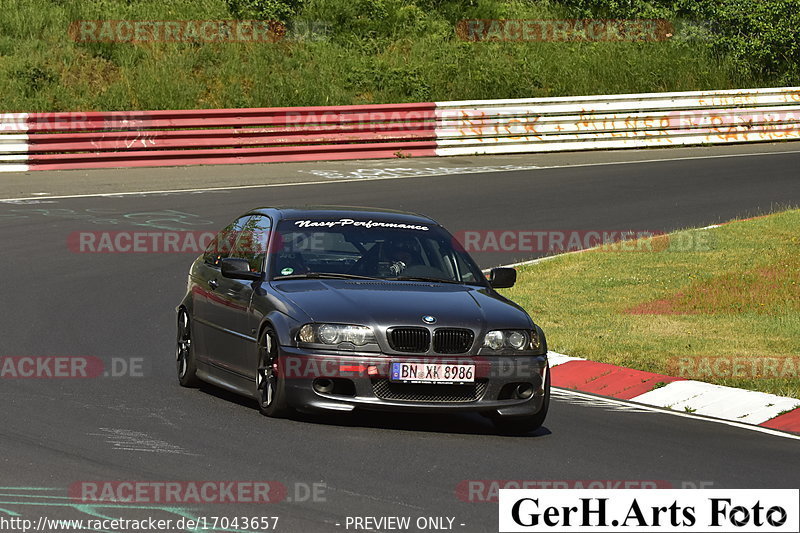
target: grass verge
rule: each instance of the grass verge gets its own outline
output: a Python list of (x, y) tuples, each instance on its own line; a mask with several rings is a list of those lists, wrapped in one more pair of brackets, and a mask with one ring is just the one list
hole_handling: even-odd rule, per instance
[(800, 399), (800, 210), (790, 210), (747, 221), (736, 221), (714, 229), (681, 231), (639, 247), (644, 251), (609, 251), (595, 250), (561, 256), (542, 263), (520, 267), (518, 284), (503, 294), (523, 305), (546, 332), (551, 350), (597, 361)]

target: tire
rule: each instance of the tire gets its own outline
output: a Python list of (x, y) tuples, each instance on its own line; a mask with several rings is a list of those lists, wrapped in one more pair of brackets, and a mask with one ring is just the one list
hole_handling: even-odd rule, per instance
[(178, 379), (181, 386), (186, 387), (197, 387), (200, 383), (200, 379), (195, 375), (197, 371), (193, 345), (191, 335), (191, 327), (189, 315), (186, 310), (182, 308), (178, 311), (177, 331), (176, 354), (176, 360)]
[(289, 416), (293, 411), (286, 403), (285, 380), (279, 373), (280, 366), (278, 362), (279, 355), (275, 332), (267, 327), (262, 333), (258, 345), (258, 365), (256, 371), (256, 397), (261, 414), (274, 418), (283, 418)]
[(536, 414), (526, 417), (506, 417), (496, 416), (492, 418), (493, 424), (499, 433), (507, 435), (524, 435), (537, 430), (542, 426), (546, 418), (548, 412), (550, 400), (550, 372), (548, 366), (547, 375), (545, 381), (545, 393), (542, 408)]

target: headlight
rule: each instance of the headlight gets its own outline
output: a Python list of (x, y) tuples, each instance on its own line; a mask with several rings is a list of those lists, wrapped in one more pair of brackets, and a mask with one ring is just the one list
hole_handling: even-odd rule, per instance
[(526, 337), (524, 333), (518, 331), (514, 331), (507, 334), (507, 341), (509, 346), (517, 350), (521, 350), (524, 349), (526, 342)]
[(299, 329), (298, 338), (300, 342), (311, 344), (316, 343), (335, 345), (346, 342), (358, 346), (374, 343), (376, 342), (373, 334), (371, 328), (365, 326), (353, 325), (329, 324), (306, 324)]
[(505, 348), (517, 351), (530, 350), (539, 350), (541, 345), (537, 330), (492, 330), (487, 333), (484, 340), (484, 347), (488, 348), (494, 351), (499, 351)]
[(311, 324), (306, 324), (300, 328), (298, 337), (301, 342), (306, 343), (314, 343), (316, 338), (315, 333), (314, 326)]
[(538, 329), (534, 328), (531, 332), (531, 348), (537, 351), (541, 349), (542, 345), (541, 338), (539, 334)]
[(505, 337), (504, 332), (500, 331), (491, 331), (486, 334), (484, 346), (491, 348), (493, 350), (498, 350), (502, 349), (505, 343)]
[(323, 343), (328, 344), (338, 344), (339, 338), (345, 336), (341, 334), (344, 333), (343, 328), (338, 327), (332, 325), (324, 324), (318, 327), (317, 332), (319, 338)]

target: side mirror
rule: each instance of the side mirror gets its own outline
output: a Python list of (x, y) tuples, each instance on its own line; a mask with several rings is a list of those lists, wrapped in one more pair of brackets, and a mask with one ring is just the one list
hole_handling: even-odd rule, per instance
[(492, 268), (488, 279), (491, 286), (496, 289), (513, 287), (516, 281), (517, 273), (514, 268), (501, 267), (503, 268)]
[(250, 269), (249, 264), (247, 260), (239, 258), (224, 258), (221, 262), (221, 272), (223, 277), (234, 279), (253, 281), (258, 281), (262, 279), (262, 272), (251, 272)]

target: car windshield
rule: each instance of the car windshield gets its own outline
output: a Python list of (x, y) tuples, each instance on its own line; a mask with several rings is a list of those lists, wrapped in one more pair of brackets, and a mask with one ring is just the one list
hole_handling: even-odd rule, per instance
[(324, 220), (283, 220), (278, 226), (271, 247), (270, 275), (272, 279), (316, 278), (354, 278), (396, 280), (415, 280), (486, 285), (480, 270), (452, 236), (439, 226), (431, 224), (404, 223), (346, 219)]

